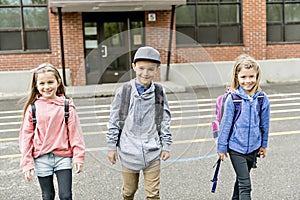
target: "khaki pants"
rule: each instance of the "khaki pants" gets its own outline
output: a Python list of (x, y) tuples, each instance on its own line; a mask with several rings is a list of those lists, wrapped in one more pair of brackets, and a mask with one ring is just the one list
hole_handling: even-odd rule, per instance
[[(146, 197), (147, 200), (154, 199), (160, 199), (159, 191), (160, 187), (160, 160), (158, 160), (153, 162), (150, 166), (143, 170), (144, 180), (144, 190)], [(140, 173), (136, 171), (131, 170), (123, 166), (122, 167), (123, 184), (122, 191), (122, 199), (125, 200), (132, 200), (134, 199), (134, 195), (138, 188), (139, 176)]]

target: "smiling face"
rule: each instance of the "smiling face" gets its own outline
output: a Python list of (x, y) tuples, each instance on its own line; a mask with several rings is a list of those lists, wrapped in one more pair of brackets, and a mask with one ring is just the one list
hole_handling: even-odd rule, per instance
[(158, 64), (155, 63), (150, 61), (138, 61), (134, 64), (133, 62), (132, 66), (133, 68), (136, 73), (136, 81), (141, 85), (145, 86), (149, 86), (154, 78), (158, 70)]
[(256, 91), (261, 90), (260, 86), (261, 74), (260, 66), (256, 60), (250, 56), (246, 54), (241, 54), (236, 60), (236, 62), (233, 69), (232, 81), (231, 82), (230, 90), (236, 90), (240, 85), (249, 96), (252, 96)]
[(238, 74), (238, 80), (239, 84), (245, 91), (248, 95), (251, 95), (252, 90), (255, 85), (256, 87), (257, 77), (257, 73), (255, 69), (253, 68), (247, 68), (243, 67)]
[(53, 72), (49, 71), (48, 71), (46, 72), (45, 72), (37, 74), (36, 81), (36, 87), (40, 94), (46, 99), (54, 99), (58, 96), (56, 94), (57, 90), (61, 83), (61, 80), (57, 80), (57, 79)]

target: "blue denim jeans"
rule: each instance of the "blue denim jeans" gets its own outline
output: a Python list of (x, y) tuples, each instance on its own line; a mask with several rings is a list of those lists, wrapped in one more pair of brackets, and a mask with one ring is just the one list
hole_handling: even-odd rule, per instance
[(53, 175), (55, 171), (66, 169), (72, 169), (72, 158), (70, 157), (64, 157), (58, 156), (52, 153), (47, 153), (49, 154), (46, 154), (34, 159), (34, 171), (36, 176), (43, 177)]
[(242, 154), (232, 150), (229, 150), (230, 160), (231, 158), (232, 165), (236, 174), (236, 180), (233, 193), (232, 200), (251, 200), (251, 184), (250, 173), (251, 169), (256, 161), (256, 157), (257, 151), (255, 151), (249, 154)]

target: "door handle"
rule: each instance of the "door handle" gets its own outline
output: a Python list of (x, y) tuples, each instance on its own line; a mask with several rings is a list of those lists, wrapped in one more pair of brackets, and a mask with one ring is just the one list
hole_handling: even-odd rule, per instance
[(101, 45), (101, 49), (102, 57), (105, 58), (107, 57), (107, 46), (105, 45)]

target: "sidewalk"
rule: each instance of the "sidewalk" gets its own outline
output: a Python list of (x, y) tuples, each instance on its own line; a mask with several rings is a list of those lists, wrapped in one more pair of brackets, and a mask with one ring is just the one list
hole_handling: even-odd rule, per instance
[[(71, 97), (74, 98), (85, 98), (100, 97), (113, 96), (115, 91), (122, 83), (113, 83), (109, 84), (94, 85), (78, 86), (71, 86), (67, 87), (67, 89), (66, 94)], [(165, 89), (167, 93), (175, 93), (184, 92), (186, 91), (185, 87), (169, 81), (165, 82), (160, 82), (158, 83), (162, 84)], [(18, 93), (14, 92), (8, 93), (0, 93), (0, 100), (17, 99), (19, 99), (27, 96), (29, 92), (28, 90), (28, 92)]]

